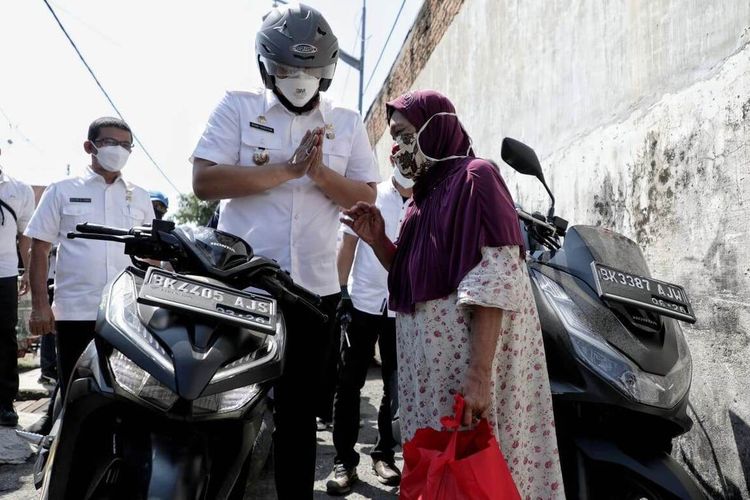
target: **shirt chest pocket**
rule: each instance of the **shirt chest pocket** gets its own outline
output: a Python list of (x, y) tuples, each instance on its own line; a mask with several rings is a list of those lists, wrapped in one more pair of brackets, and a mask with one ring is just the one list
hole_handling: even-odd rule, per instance
[(240, 165), (245, 166), (256, 166), (279, 163), (284, 163), (289, 159), (289, 155), (282, 150), (279, 138), (273, 133), (250, 128), (243, 130), (241, 138), (240, 159)]
[(99, 223), (100, 221), (93, 219), (94, 213), (91, 204), (75, 203), (65, 205), (62, 207), (61, 224), (62, 233), (66, 233), (70, 231), (75, 231), (75, 225), (85, 223), (83, 222)]
[(341, 175), (345, 175), (346, 170), (350, 153), (350, 149), (348, 144), (344, 142), (324, 139), (323, 146), (323, 163), (328, 167)]
[(131, 206), (123, 206), (122, 209), (122, 224), (123, 228), (128, 229), (135, 226), (141, 226), (143, 223), (146, 216), (146, 212), (139, 208)]

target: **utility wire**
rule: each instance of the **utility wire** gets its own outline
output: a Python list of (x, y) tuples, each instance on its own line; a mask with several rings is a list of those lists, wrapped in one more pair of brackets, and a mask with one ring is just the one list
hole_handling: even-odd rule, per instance
[(16, 134), (21, 137), (24, 141), (34, 149), (41, 153), (44, 153), (44, 151), (22, 132), (17, 124), (14, 123), (1, 106), (0, 108), (0, 112), (6, 120), (8, 124), (9, 128), (12, 133)]
[[(355, 37), (354, 45), (350, 53), (353, 53), (354, 49), (359, 41), (359, 37), (361, 30), (361, 13), (357, 19), (357, 31)], [(343, 88), (346, 89), (351, 72), (353, 68), (351, 66), (347, 66), (347, 72), (345, 77), (344, 84)]]
[(365, 86), (365, 91), (368, 89), (371, 82), (387, 47), (389, 41), (394, 31), (401, 14), (407, 0), (402, 0), (402, 2), (392, 26), (385, 42), (382, 48), (378, 58), (376, 62), (372, 72)]
[[(121, 119), (125, 121), (123, 116), (107, 92), (102, 85), (76, 45), (68, 33), (53, 9), (47, 0), (42, 0), (50, 11), (62, 31), (76, 52), (82, 62), (114, 110)], [(133, 133), (133, 139), (139, 146), (147, 157), (168, 183), (179, 193), (181, 191), (177, 187), (159, 166), (135, 133)]]

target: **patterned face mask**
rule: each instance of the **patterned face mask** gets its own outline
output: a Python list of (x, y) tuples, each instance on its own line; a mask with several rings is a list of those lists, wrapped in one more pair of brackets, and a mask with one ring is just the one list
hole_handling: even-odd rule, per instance
[[(399, 151), (393, 156), (394, 161), (400, 172), (407, 178), (416, 180), (437, 162), (466, 157), (472, 149), (472, 142), (470, 136), (466, 134), (469, 139), (469, 147), (464, 155), (454, 155), (443, 158), (433, 158), (425, 154), (419, 146), (419, 138), (422, 133), (431, 120), (436, 116), (446, 115), (458, 118), (456, 113), (440, 112), (431, 116), (416, 133), (408, 133), (398, 135), (395, 140), (399, 147)], [(459, 125), (463, 128), (459, 120)]]
[(402, 175), (408, 179), (415, 179), (422, 175), (434, 163), (427, 159), (418, 146), (418, 133), (399, 134), (395, 140), (399, 147), (399, 151), (393, 157), (393, 161)]

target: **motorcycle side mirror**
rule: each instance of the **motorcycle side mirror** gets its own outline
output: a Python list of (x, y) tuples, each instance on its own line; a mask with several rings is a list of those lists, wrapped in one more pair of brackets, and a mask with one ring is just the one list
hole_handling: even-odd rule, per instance
[(533, 149), (517, 140), (508, 137), (503, 139), (501, 151), (501, 156), (503, 160), (515, 170), (521, 174), (534, 176), (544, 182), (543, 172), (537, 156)]
[(552, 201), (548, 214), (550, 220), (554, 215), (554, 211), (555, 199), (545, 180), (541, 165), (535, 152), (532, 148), (521, 142), (511, 138), (507, 137), (503, 139), (501, 151), (501, 157), (506, 163), (519, 173), (536, 177), (542, 184), (548, 193)]

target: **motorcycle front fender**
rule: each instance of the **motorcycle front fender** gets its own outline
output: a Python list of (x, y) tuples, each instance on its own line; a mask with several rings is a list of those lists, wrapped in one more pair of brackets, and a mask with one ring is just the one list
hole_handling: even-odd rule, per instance
[[(579, 437), (574, 440), (577, 449), (585, 458), (587, 463), (599, 466), (605, 466), (634, 476), (663, 492), (667, 495), (677, 499), (692, 500), (705, 500), (706, 496), (699, 486), (681, 466), (668, 454), (662, 451), (650, 451), (642, 453), (628, 452), (614, 442), (588, 437)], [(579, 477), (584, 477), (585, 473), (579, 472)]]
[(163, 435), (151, 434), (151, 472), (147, 488), (147, 498), (157, 498), (165, 500), (192, 499), (200, 499), (204, 497), (208, 482), (208, 474), (209, 466), (205, 446), (196, 440), (184, 441)]

